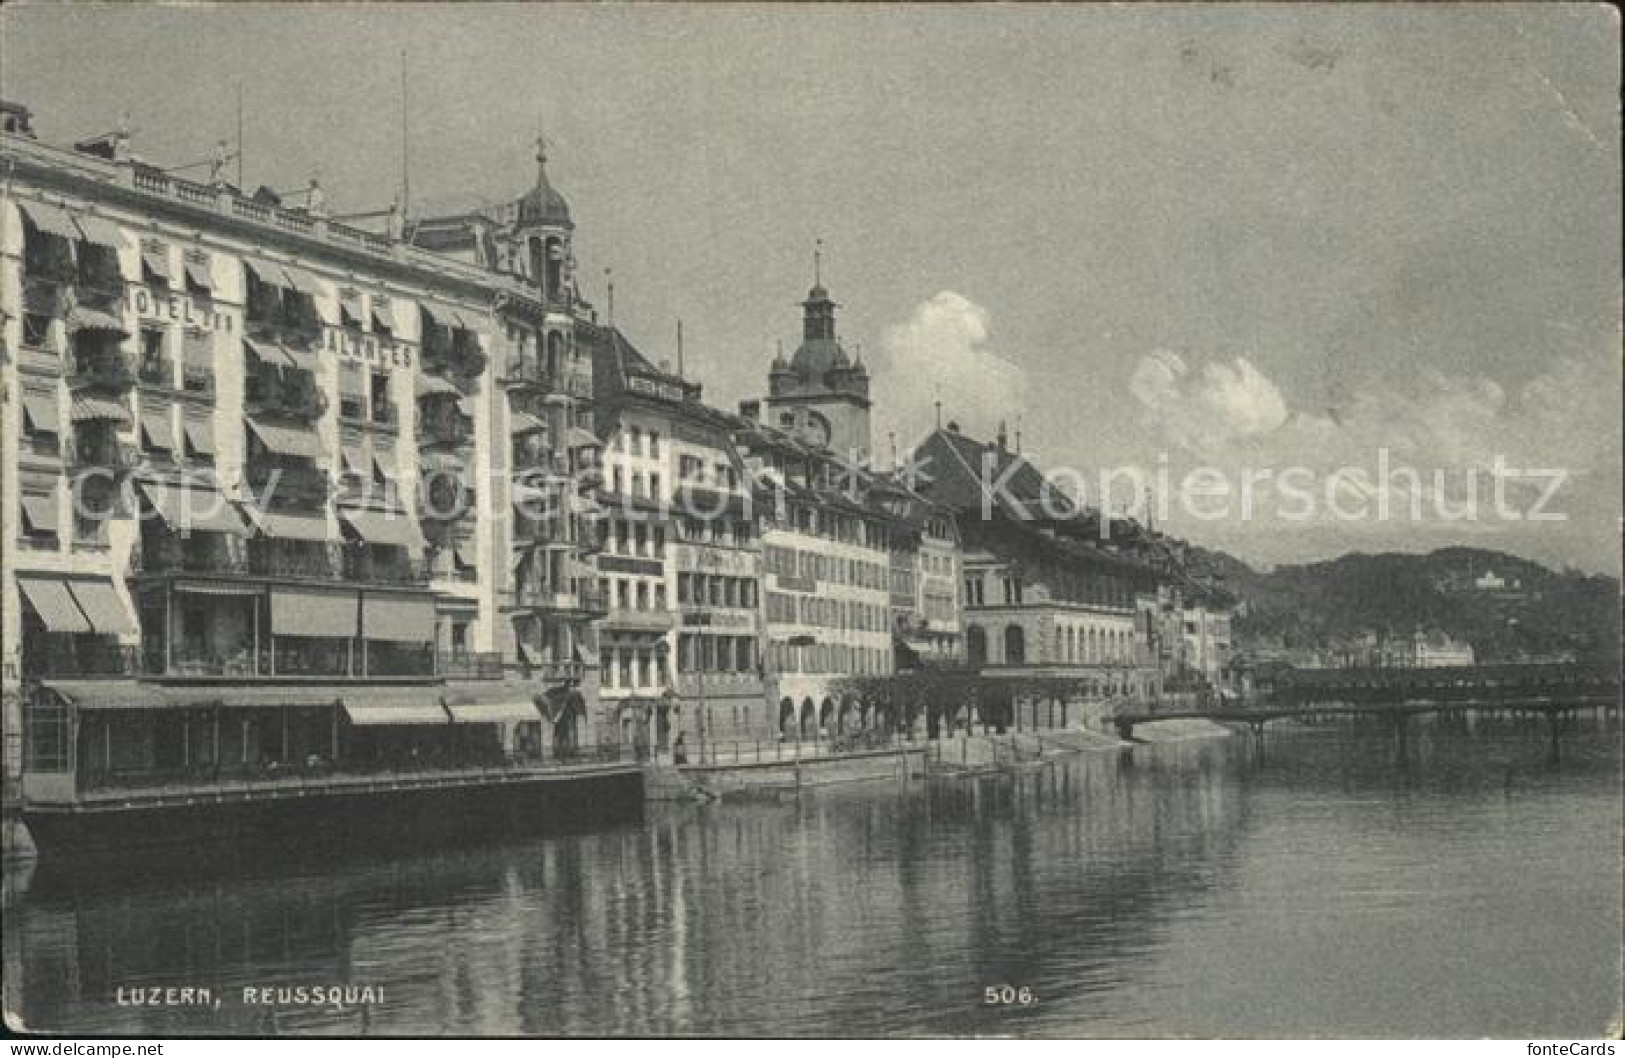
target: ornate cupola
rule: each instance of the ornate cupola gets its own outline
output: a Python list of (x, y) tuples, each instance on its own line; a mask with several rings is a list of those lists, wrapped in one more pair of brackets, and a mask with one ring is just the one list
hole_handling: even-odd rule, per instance
[(776, 413), (773, 422), (778, 425), (818, 424), (818, 431), (808, 432), (804, 438), (843, 454), (869, 452), (869, 375), (861, 365), (855, 366), (837, 337), (836, 304), (821, 281), (821, 252), (814, 252), (814, 283), (803, 302), (803, 340), (787, 364), (781, 352), (773, 361), (769, 375), (768, 407)]

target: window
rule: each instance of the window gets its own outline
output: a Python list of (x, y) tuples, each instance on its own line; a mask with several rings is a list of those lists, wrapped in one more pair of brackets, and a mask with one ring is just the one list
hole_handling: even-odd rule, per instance
[(967, 606), (984, 606), (984, 581), (980, 575), (965, 578), (965, 597)]
[(663, 583), (656, 583), (654, 589), (654, 608), (659, 611), (663, 611), (667, 609), (667, 586)]
[(651, 458), (658, 458), (660, 455), (660, 435), (658, 431), (650, 431), (648, 434), (648, 453)]
[(1023, 628), (1018, 625), (1011, 625), (1006, 627), (1004, 635), (1005, 653), (1005, 663), (1014, 665), (1025, 663), (1025, 641)]
[(632, 426), (628, 432), (628, 450), (630, 454), (640, 454), (643, 443), (643, 433), (640, 427)]
[(624, 579), (617, 580), (617, 594), (616, 594), (618, 609), (625, 611), (630, 609), (630, 585), (628, 581)]
[(680, 457), (679, 470), (679, 477), (685, 481), (703, 481), (703, 462), (697, 457), (690, 455), (684, 455)]
[(650, 497), (654, 499), (659, 499), (662, 494), (662, 488), (661, 475), (657, 472), (652, 472), (649, 477), (650, 483)]
[(640, 611), (647, 611), (649, 608), (650, 596), (648, 583), (643, 581), (639, 581), (636, 587), (636, 609)]

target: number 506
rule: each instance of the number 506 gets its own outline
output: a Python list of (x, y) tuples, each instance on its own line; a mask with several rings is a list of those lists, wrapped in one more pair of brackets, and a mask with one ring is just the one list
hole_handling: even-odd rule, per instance
[(1030, 987), (1018, 987), (1007, 985), (985, 986), (984, 993), (984, 1004), (989, 1006), (1030, 1005), (1037, 1000)]

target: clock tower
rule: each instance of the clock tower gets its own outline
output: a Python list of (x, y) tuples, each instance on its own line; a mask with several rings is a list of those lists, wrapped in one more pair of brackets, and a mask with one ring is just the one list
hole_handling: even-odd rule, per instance
[(836, 332), (836, 305), (821, 282), (819, 262), (815, 254), (815, 282), (803, 303), (803, 340), (788, 362), (781, 353), (774, 359), (769, 376), (769, 394), (766, 400), (766, 421), (808, 443), (854, 461), (866, 461), (870, 451), (870, 377), (860, 357), (854, 362), (842, 347)]

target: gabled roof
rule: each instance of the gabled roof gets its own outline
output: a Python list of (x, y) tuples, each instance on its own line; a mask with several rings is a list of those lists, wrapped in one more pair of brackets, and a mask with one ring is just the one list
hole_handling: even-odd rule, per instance
[(1022, 521), (1088, 518), (1090, 513), (1049, 483), (1039, 469), (1023, 456), (994, 445), (980, 442), (957, 431), (938, 428), (916, 450), (910, 462), (933, 480), (927, 491), (930, 500), (951, 508), (981, 510), (986, 496), (991, 494), (1007, 514)]

